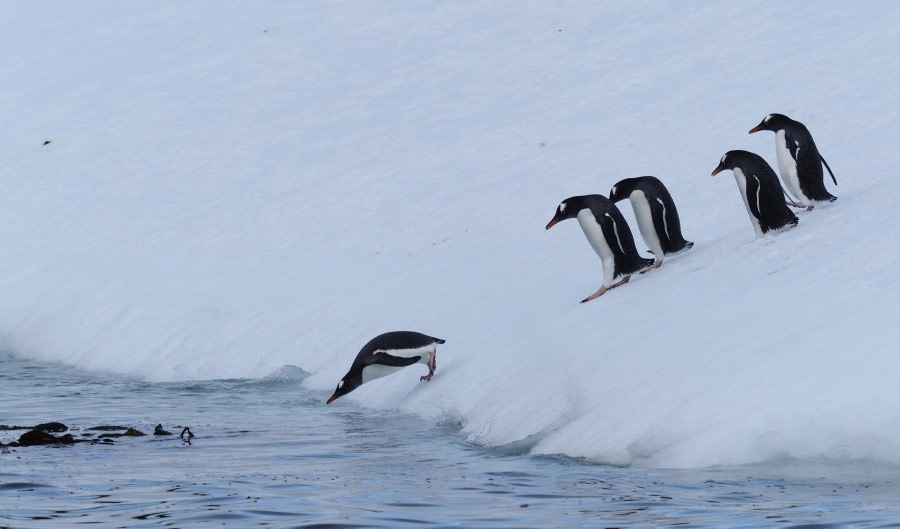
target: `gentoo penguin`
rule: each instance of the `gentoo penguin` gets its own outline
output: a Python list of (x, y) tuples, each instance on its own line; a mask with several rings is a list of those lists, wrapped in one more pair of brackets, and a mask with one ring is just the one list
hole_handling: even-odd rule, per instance
[(832, 202), (838, 199), (825, 189), (822, 163), (826, 166), (836, 186), (836, 179), (827, 163), (819, 152), (811, 135), (806, 126), (781, 114), (770, 114), (763, 119), (761, 123), (749, 131), (750, 134), (763, 130), (773, 131), (776, 135), (776, 154), (781, 177), (787, 189), (797, 200), (788, 204), (798, 207), (805, 207), (809, 212), (817, 202)]
[(799, 220), (787, 206), (784, 200), (784, 192), (774, 172), (764, 159), (753, 153), (741, 150), (733, 150), (727, 152), (721, 159), (719, 165), (712, 171), (712, 177), (726, 169), (732, 170), (756, 234), (760, 237), (768, 231), (795, 227)]
[[(584, 303), (597, 298), (608, 290), (628, 282), (631, 274), (643, 270), (653, 264), (653, 260), (643, 258), (638, 254), (630, 228), (615, 204), (602, 195), (573, 196), (560, 203), (553, 218), (546, 226), (548, 230), (560, 221), (576, 217), (589, 242), (601, 260), (604, 273), (604, 281), (600, 289), (580, 302)], [(625, 276), (617, 282), (612, 281), (621, 276)]]
[(445, 340), (410, 331), (395, 331), (382, 334), (372, 339), (361, 349), (347, 373), (338, 384), (334, 394), (327, 400), (327, 404), (354, 390), (364, 383), (390, 374), (404, 367), (417, 363), (427, 364), (429, 370), (428, 374), (421, 376), (420, 380), (431, 380), (436, 368), (436, 345), (445, 343)]
[(615, 184), (610, 192), (610, 200), (615, 203), (625, 198), (629, 198), (643, 239), (656, 259), (650, 269), (658, 268), (662, 263), (665, 255), (677, 253), (692, 247), (694, 243), (684, 239), (681, 231), (680, 220), (672, 197), (662, 182), (653, 176), (624, 179)]

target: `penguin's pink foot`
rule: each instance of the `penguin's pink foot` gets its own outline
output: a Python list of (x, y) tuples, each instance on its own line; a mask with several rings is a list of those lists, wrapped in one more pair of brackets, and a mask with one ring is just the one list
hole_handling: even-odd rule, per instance
[(617, 287), (622, 285), (626, 283), (630, 280), (630, 275), (623, 278), (623, 279), (607, 287), (603, 286), (596, 292), (581, 301), (581, 303), (585, 303), (594, 299), (602, 295), (609, 290)]
[(583, 299), (580, 303), (585, 303), (597, 298), (604, 294), (610, 288), (604, 287), (602, 287), (599, 289), (594, 293)]
[(656, 260), (654, 263), (638, 273), (643, 274), (652, 270), (660, 267), (662, 263), (662, 260)]
[(428, 366), (429, 370), (428, 374), (420, 377), (420, 381), (430, 381), (434, 374), (436, 369), (436, 352), (432, 352), (429, 357)]

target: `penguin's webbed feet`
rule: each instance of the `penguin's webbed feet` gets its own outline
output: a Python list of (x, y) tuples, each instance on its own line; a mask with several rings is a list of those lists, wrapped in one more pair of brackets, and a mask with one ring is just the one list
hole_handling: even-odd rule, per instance
[(615, 288), (624, 284), (629, 281), (631, 276), (629, 274), (619, 281), (609, 286), (602, 286), (597, 291), (581, 301), (580, 303), (585, 303), (594, 299), (602, 295), (609, 290)]
[(420, 381), (430, 381), (434, 374), (436, 369), (436, 354), (432, 353), (429, 358), (428, 365), (429, 370), (428, 374), (420, 377)]
[(638, 273), (643, 274), (660, 267), (662, 263), (662, 260), (655, 260), (653, 264), (644, 269)]
[(808, 208), (807, 209), (807, 210), (811, 210), (813, 206), (808, 206), (805, 204), (800, 203), (795, 201), (785, 201), (786, 205), (800, 209)]
[(582, 304), (590, 301), (599, 297), (605, 293), (605, 292), (610, 289), (602, 285), (602, 287), (592, 294), (580, 301)]

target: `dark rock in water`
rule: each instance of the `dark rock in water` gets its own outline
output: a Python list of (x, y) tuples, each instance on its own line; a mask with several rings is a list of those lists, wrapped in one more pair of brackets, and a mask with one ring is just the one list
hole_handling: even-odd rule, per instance
[(33, 426), (1, 425), (0, 426), (0, 431), (19, 430), (37, 430), (47, 432), (63, 432), (68, 430), (67, 426), (59, 422), (47, 422), (49, 423), (44, 423)]
[(67, 426), (59, 422), (50, 422), (46, 423), (43, 423), (33, 427), (33, 430), (36, 430), (46, 432), (64, 432), (68, 430)]
[(117, 438), (125, 436), (135, 437), (140, 436), (145, 436), (146, 434), (135, 429), (130, 427), (123, 433), (107, 433), (99, 435), (97, 439), (106, 439)]
[(155, 427), (154, 434), (155, 435), (174, 435), (170, 432), (163, 429), (163, 428), (161, 424), (159, 424)]
[(128, 428), (127, 426), (105, 425), (100, 425), (102, 426), (97, 426), (85, 429), (91, 431), (106, 431), (127, 430)]
[(45, 444), (52, 444), (58, 442), (57, 436), (38, 430), (31, 430), (21, 435), (18, 441), (19, 446), (29, 446)]
[(190, 427), (185, 426), (179, 436), (183, 443), (191, 445), (191, 439), (196, 436), (191, 432)]
[(54, 444), (71, 444), (75, 442), (75, 440), (70, 433), (59, 437), (58, 437), (46, 432), (38, 430), (32, 430), (19, 437), (18, 446), (28, 446)]

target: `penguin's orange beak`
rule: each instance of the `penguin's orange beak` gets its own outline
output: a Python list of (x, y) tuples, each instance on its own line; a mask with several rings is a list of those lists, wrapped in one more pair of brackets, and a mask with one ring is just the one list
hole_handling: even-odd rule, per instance
[(548, 230), (559, 222), (564, 218), (558, 209), (557, 210), (553, 218), (550, 220), (545, 229)]
[(755, 127), (751, 129), (750, 128), (749, 134), (752, 134), (761, 130), (763, 130), (762, 127), (763, 127), (763, 123), (761, 123)]
[(335, 400), (339, 397), (338, 396), (337, 393), (335, 393), (327, 400), (326, 404), (330, 404)]
[(716, 175), (723, 170), (724, 170), (724, 167), (722, 163), (721, 163), (712, 171), (711, 176), (715, 176)]

